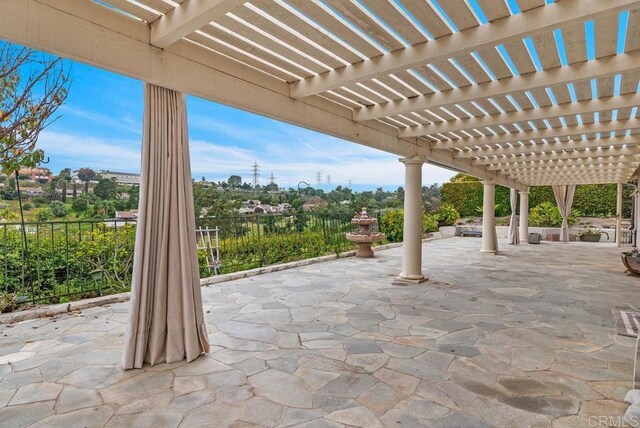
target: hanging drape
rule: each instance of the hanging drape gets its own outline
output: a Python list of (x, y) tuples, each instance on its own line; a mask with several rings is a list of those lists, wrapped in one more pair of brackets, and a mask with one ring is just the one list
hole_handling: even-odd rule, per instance
[(508, 237), (508, 243), (516, 245), (519, 243), (519, 235), (517, 221), (517, 216), (516, 212), (517, 206), (518, 194), (517, 190), (512, 188), (510, 191), (510, 204), (512, 213), (510, 219)]
[(568, 218), (571, 211), (576, 185), (553, 185), (552, 187), (557, 204), (563, 221), (561, 227), (560, 240), (566, 243), (569, 239), (569, 233)]
[(162, 362), (192, 361), (209, 349), (206, 327), (204, 322), (196, 245), (195, 223), (187, 130), (185, 95), (161, 87), (145, 84), (145, 101), (139, 212), (134, 259), (130, 316), (123, 358), (123, 369), (140, 368), (145, 362), (152, 365)]

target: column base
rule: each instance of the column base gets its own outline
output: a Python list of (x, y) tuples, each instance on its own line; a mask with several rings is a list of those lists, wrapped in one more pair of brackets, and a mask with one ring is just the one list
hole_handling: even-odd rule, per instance
[(403, 286), (419, 284), (425, 282), (429, 280), (429, 278), (421, 275), (422, 276), (411, 276), (405, 277), (401, 275), (397, 277), (393, 280), (392, 285)]
[(498, 251), (496, 250), (487, 250), (481, 249), (480, 252), (484, 254), (492, 254), (494, 255), (498, 253)]

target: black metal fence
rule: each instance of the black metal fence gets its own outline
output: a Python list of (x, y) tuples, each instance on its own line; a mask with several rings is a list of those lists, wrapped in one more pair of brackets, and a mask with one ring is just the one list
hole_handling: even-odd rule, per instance
[[(136, 223), (130, 220), (84, 220), (64, 222), (27, 222), (24, 232), (20, 223), (0, 223), (0, 291), (15, 296), (18, 303), (54, 303), (68, 300), (126, 291), (130, 288)], [(352, 230), (350, 214), (293, 213), (293, 214), (209, 217), (196, 219), (196, 228), (219, 228), (220, 273), (227, 273), (346, 251), (356, 247), (345, 239), (345, 233)], [(206, 252), (199, 250), (201, 278), (212, 275), (206, 261)]]

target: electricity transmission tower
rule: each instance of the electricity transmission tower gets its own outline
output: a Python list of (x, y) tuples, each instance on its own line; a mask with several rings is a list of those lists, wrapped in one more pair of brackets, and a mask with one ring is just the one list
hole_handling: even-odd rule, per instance
[(328, 174), (326, 177), (326, 181), (327, 185), (330, 185), (331, 183), (331, 176)]
[(351, 189), (352, 185), (352, 180), (350, 180), (352, 179), (348, 180), (348, 188)]
[(273, 174), (272, 172), (269, 178), (270, 182), (270, 185), (275, 185), (275, 179), (276, 179)]
[(316, 181), (318, 186), (320, 186), (322, 183), (322, 172), (320, 171), (319, 170), (316, 174)]
[(256, 189), (259, 183), (259, 179), (260, 173), (259, 175), (260, 167), (256, 160), (251, 168), (252, 172), (253, 180), (253, 188)]

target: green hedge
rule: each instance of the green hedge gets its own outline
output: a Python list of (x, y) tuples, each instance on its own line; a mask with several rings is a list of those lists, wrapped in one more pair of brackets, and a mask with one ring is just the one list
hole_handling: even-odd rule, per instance
[[(603, 184), (577, 185), (574, 199), (573, 208), (580, 212), (582, 216), (594, 217), (615, 216), (617, 186), (613, 184)], [(483, 191), (483, 186), (481, 182), (462, 182), (444, 183), (441, 190), (441, 202), (453, 205), (462, 217), (476, 216), (480, 215), (478, 208), (482, 207)], [(529, 206), (532, 208), (544, 202), (556, 203), (551, 186), (537, 186), (530, 189)], [(501, 186), (496, 186), (496, 216), (506, 216), (510, 214), (510, 192), (508, 188)], [(630, 218), (632, 185), (623, 185), (623, 217)]]

